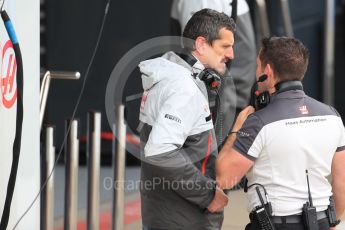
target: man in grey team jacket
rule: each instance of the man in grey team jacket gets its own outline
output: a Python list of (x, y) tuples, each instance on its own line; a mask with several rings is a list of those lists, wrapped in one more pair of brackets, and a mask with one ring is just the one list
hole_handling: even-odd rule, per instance
[(171, 11), (171, 35), (180, 35), (192, 13), (200, 10), (204, 8), (208, 8), (223, 12), (229, 16), (236, 18), (236, 31), (234, 49), (236, 57), (232, 62), (230, 67), (221, 79), (222, 83), (219, 92), (219, 105), (217, 105), (215, 96), (209, 95), (209, 101), (212, 112), (217, 114), (217, 120), (215, 124), (215, 131), (219, 149), (225, 140), (232, 127), (238, 113), (249, 104), (250, 92), (252, 86), (255, 80), (256, 57), (257, 53), (255, 41), (254, 31), (247, 2), (243, 0), (173, 0)]
[(223, 75), (226, 70), (226, 62), (234, 57), (233, 50), (235, 23), (226, 15), (210, 9), (205, 9), (195, 13), (184, 28), (183, 36), (193, 40), (193, 47), (184, 56), (169, 52), (160, 57), (140, 63), (144, 92), (140, 109), (140, 129), (142, 160), (141, 173), (141, 190), (143, 229), (182, 229), (215, 230), (221, 229), (223, 218), (222, 208), (229, 202), (227, 196), (215, 184), (215, 159), (217, 154), (217, 147), (211, 115), (208, 102), (206, 86), (199, 78), (206, 68), (210, 68)]

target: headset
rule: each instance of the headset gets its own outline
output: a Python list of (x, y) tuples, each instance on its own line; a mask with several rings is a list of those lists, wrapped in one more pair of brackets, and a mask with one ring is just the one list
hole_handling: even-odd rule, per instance
[[(216, 112), (214, 113), (213, 120), (213, 124), (217, 124), (220, 105), (220, 98), (219, 91), (221, 84), (221, 78), (219, 74), (214, 70), (210, 68), (205, 68), (198, 74), (199, 73), (194, 73), (190, 74), (195, 78), (199, 78), (202, 82), (203, 81), (206, 87), (208, 92), (214, 95), (216, 95), (216, 106), (215, 104)], [(183, 54), (178, 54), (181, 58), (193, 68), (197, 61), (197, 59), (191, 54), (181, 53)]]
[[(198, 78), (205, 83), (206, 87), (209, 91), (213, 93), (217, 93), (218, 89), (220, 88), (221, 82), (221, 78), (219, 74), (214, 69), (208, 68), (204, 68), (199, 74), (197, 73), (192, 73), (192, 76), (195, 78), (199, 77)], [(197, 60), (193, 55), (189, 54), (179, 54), (180, 57), (192, 67), (194, 66), (197, 61)]]
[(267, 75), (265, 74), (264, 74), (260, 76), (257, 81), (255, 81), (251, 89), (250, 105), (254, 107), (256, 111), (257, 111), (267, 106), (270, 100), (270, 96), (268, 91), (263, 91), (265, 92), (260, 93), (258, 89), (258, 83), (261, 82), (265, 81), (267, 79)]
[[(270, 102), (270, 95), (268, 91), (265, 91), (260, 93), (258, 90), (258, 83), (267, 80), (267, 76), (268, 75), (264, 74), (259, 77), (257, 81), (255, 81), (251, 89), (251, 92), (250, 105), (254, 107), (256, 111), (257, 111), (267, 106)], [(288, 81), (284, 81), (280, 82), (275, 85), (276, 90), (275, 94), (278, 94), (286, 91), (293, 90), (303, 90), (303, 86), (301, 81), (297, 80), (290, 80)]]

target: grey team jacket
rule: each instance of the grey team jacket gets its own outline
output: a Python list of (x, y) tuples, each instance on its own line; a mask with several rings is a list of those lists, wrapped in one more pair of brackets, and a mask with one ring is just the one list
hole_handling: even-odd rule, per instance
[[(256, 49), (254, 31), (250, 16), (248, 4), (245, 0), (238, 0), (235, 38), (234, 49), (235, 58), (232, 62), (231, 66), (221, 79), (221, 85), (219, 91), (219, 100), (220, 104), (217, 109), (215, 95), (209, 94), (209, 101), (212, 112), (217, 115), (215, 130), (218, 146), (222, 144), (226, 139), (227, 135), (230, 131), (236, 116), (236, 109), (238, 112), (249, 104), (250, 90), (255, 80), (256, 60)], [(205, 8), (213, 9), (231, 16), (232, 12), (232, 0), (174, 0), (171, 9), (171, 31), (172, 35), (180, 36), (185, 26), (193, 13)]]
[(217, 148), (205, 85), (197, 78), (192, 77), (191, 67), (173, 52), (169, 52), (161, 57), (141, 62), (139, 66), (142, 74), (142, 80), (144, 91), (140, 109), (140, 118), (141, 126), (140, 131), (142, 162), (141, 169), (141, 189), (142, 213), (143, 225), (158, 229), (196, 229), (215, 230), (221, 228), (223, 213), (212, 214), (207, 211), (207, 207), (214, 197), (215, 179), (215, 160), (217, 153)]

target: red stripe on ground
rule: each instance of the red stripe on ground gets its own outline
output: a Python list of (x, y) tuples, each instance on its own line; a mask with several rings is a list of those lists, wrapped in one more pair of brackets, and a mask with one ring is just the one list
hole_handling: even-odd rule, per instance
[[(139, 146), (140, 144), (140, 140), (138, 136), (134, 135), (126, 134), (126, 141), (131, 144)], [(112, 133), (110, 132), (102, 132), (101, 135), (101, 139), (107, 141), (112, 141), (114, 137)], [(81, 135), (79, 139), (83, 142), (86, 142), (87, 138), (87, 136), (85, 135)]]
[(131, 202), (130, 202), (126, 204), (125, 211), (125, 221), (124, 219), (125, 224), (130, 224), (137, 221), (141, 220), (141, 201), (139, 200)]
[[(141, 201), (139, 200), (138, 200), (126, 203), (125, 208), (125, 214), (124, 221), (125, 225), (127, 225), (137, 221), (141, 221)], [(100, 230), (107, 230), (111, 229), (111, 211), (101, 213), (99, 219)], [(87, 228), (86, 220), (82, 220), (78, 222), (77, 230), (86, 230)], [(58, 228), (55, 230), (63, 230), (63, 228)]]

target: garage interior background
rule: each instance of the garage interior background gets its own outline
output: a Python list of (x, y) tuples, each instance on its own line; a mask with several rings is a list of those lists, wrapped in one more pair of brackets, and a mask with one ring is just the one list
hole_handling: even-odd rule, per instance
[[(170, 27), (169, 23), (171, 0), (147, 0), (113, 1), (111, 3), (101, 42), (92, 67), (81, 103), (76, 116), (81, 120), (80, 135), (86, 135), (86, 112), (93, 108), (102, 112), (102, 132), (111, 130), (106, 120), (104, 99), (107, 82), (114, 67), (123, 55), (136, 45), (148, 39), (169, 34)], [(83, 78), (98, 36), (104, 11), (106, 0), (95, 1), (89, 0), (41, 0), (41, 70), (59, 70), (80, 71)], [(310, 51), (311, 56), (309, 68), (304, 81), (305, 91), (310, 95), (321, 101), (322, 96), (323, 56), (324, 17), (325, 1), (321, 0), (302, 0), (298, 1), (289, 1), (291, 15), (295, 37), (299, 39), (306, 44)], [(77, 81), (52, 81), (50, 93), (48, 98), (45, 121), (56, 125), (56, 147), (60, 146), (64, 132), (64, 120), (71, 115), (78, 95), (81, 88), (82, 79)], [(335, 107), (345, 119), (345, 114), (345, 64), (345, 19), (344, 15), (345, 7), (345, 1), (337, 1), (336, 19), (335, 64)], [(278, 1), (267, 0), (270, 29), (274, 35), (283, 35), (282, 24), (277, 4)], [(136, 94), (142, 91), (139, 71), (135, 70), (127, 83), (124, 96)], [(140, 101), (136, 100), (127, 104), (127, 120), (133, 130), (137, 125), (139, 105)], [(111, 143), (102, 142), (104, 152), (110, 151)], [(254, 0), (248, 0), (252, 12), (254, 12)]]

